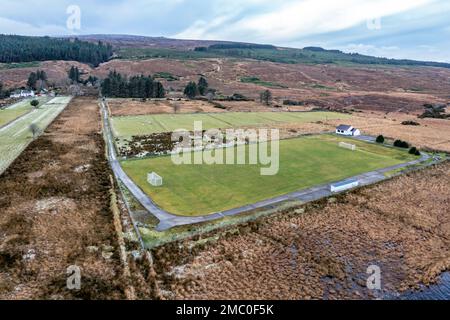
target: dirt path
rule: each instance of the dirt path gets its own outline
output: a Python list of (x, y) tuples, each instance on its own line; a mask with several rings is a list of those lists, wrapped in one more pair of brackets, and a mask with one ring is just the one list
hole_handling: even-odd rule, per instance
[[(31, 144), (0, 178), (0, 299), (70, 299), (74, 298), (91, 299), (120, 299), (125, 298), (119, 251), (114, 229), (113, 215), (110, 208), (110, 169), (105, 158), (98, 105), (95, 99), (78, 98), (72, 101), (41, 137)], [(75, 291), (66, 289), (67, 271), (68, 266), (78, 266), (81, 270), (81, 290)]]

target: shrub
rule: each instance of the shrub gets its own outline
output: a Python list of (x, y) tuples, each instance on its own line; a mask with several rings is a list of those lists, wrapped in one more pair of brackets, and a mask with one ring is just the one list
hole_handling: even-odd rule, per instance
[(191, 99), (195, 98), (199, 93), (199, 91), (196, 83), (194, 82), (189, 82), (187, 86), (185, 87), (184, 91), (184, 95)]
[(420, 126), (420, 123), (413, 121), (404, 121), (400, 124), (405, 125), (416, 126)]
[(415, 147), (411, 147), (409, 151), (409, 154), (419, 156), (421, 155), (420, 151)]
[(395, 140), (394, 145), (396, 147), (403, 148), (407, 148), (405, 149), (409, 148), (409, 143), (408, 143), (405, 141), (399, 140)]
[(303, 106), (304, 104), (304, 102), (300, 101), (288, 100), (284, 100), (283, 103), (284, 105), (293, 106)]
[(30, 102), (31, 106), (33, 106), (35, 108), (39, 105), (39, 101), (37, 100), (33, 100)]
[(376, 142), (381, 144), (385, 142), (385, 139), (383, 135), (379, 135), (376, 139)]

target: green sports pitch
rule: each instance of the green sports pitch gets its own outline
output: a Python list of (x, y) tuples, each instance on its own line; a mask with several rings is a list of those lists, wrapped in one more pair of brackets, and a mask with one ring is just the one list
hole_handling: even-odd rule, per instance
[(127, 138), (136, 135), (143, 135), (161, 132), (172, 132), (178, 129), (193, 130), (194, 125), (194, 121), (201, 121), (203, 129), (207, 130), (212, 128), (223, 129), (238, 127), (257, 127), (274, 124), (301, 123), (341, 119), (344, 120), (352, 117), (346, 114), (333, 112), (319, 112), (235, 112), (213, 113), (185, 114), (166, 114), (135, 116), (113, 117), (111, 120), (114, 136), (120, 138)]
[[(176, 215), (187, 216), (199, 216), (243, 206), (274, 197), (321, 184), (337, 181), (366, 172), (410, 161), (416, 157), (409, 155), (407, 150), (402, 150), (331, 135), (317, 135), (280, 141), (279, 162), (279, 170), (277, 175), (263, 177), (260, 173), (261, 165), (175, 165), (170, 156), (122, 161), (122, 166), (126, 172), (144, 192), (148, 194), (161, 208)], [(147, 181), (147, 174), (151, 172), (155, 172), (163, 177), (163, 187), (153, 187)], [(357, 145), (357, 150), (353, 151), (339, 147), (338, 143), (344, 141)], [(245, 148), (248, 152), (248, 146), (242, 146), (236, 148)]]

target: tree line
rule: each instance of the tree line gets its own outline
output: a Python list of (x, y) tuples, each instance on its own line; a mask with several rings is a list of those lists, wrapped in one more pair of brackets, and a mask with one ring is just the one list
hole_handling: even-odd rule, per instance
[(161, 82), (155, 80), (151, 75), (147, 76), (141, 75), (128, 78), (115, 71), (109, 73), (107, 78), (102, 81), (101, 88), (104, 97), (131, 98), (165, 98), (165, 89)]
[(9, 96), (10, 92), (9, 90), (4, 90), (4, 86), (2, 82), (0, 80), (0, 99), (5, 98)]
[(217, 43), (219, 44), (215, 44), (208, 46), (210, 47), (196, 47), (193, 51), (203, 52), (211, 50), (217, 50), (236, 49), (263, 49), (274, 50), (278, 49), (275, 46), (271, 45), (260, 44), (240, 43)]
[(102, 42), (94, 43), (87, 42), (76, 39), (59, 39), (47, 37), (34, 37), (10, 35), (0, 35), (0, 62), (5, 63), (13, 63), (39, 61), (52, 60), (64, 60), (68, 61), (72, 60), (97, 66), (101, 63), (107, 61), (113, 54), (112, 46), (108, 44), (103, 44)]
[(199, 95), (204, 96), (208, 91), (209, 85), (207, 81), (204, 77), (200, 77), (197, 83), (193, 81), (189, 82), (186, 86), (184, 90), (184, 95), (190, 99), (192, 99)]
[(37, 70), (37, 72), (34, 72), (30, 73), (29, 78), (28, 76), (27, 86), (31, 89), (35, 90), (44, 88), (46, 84), (46, 82), (48, 78), (46, 72), (42, 70)]

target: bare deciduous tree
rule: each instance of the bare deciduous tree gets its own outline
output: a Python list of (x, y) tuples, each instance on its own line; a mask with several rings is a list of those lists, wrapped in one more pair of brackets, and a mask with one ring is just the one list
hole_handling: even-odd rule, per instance
[(215, 97), (215, 93), (210, 91), (211, 92), (208, 92), (206, 96), (209, 102), (211, 102)]
[(174, 113), (178, 113), (180, 111), (181, 107), (178, 103), (174, 103), (173, 105)]
[(267, 90), (264, 90), (260, 95), (260, 101), (268, 106), (269, 106), (272, 99), (272, 95), (271, 91)]
[(33, 123), (31, 125), (30, 123), (29, 129), (31, 132), (33, 136), (33, 139), (36, 139), (39, 135), (41, 131), (41, 130), (37, 124)]

